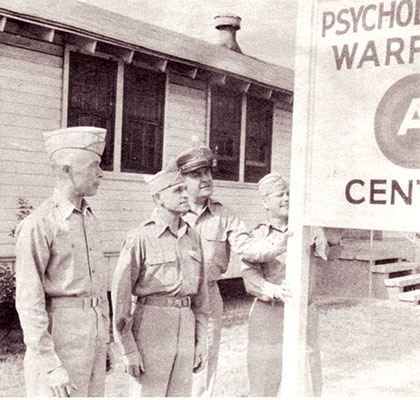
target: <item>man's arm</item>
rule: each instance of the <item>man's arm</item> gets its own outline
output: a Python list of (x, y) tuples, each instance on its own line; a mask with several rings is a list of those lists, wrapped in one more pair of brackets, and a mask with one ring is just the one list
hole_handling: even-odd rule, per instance
[(228, 219), (227, 236), (229, 243), (232, 249), (242, 260), (254, 263), (261, 263), (271, 261), (287, 250), (287, 239), (288, 235), (286, 233), (279, 241), (273, 241), (266, 237), (253, 237), (247, 229), (243, 221), (242, 221), (232, 212)]
[(16, 307), (24, 335), (24, 341), (27, 347), (34, 351), (39, 358), (40, 362), (39, 367), (42, 372), (49, 372), (61, 366), (61, 362), (54, 349), (54, 342), (48, 330), (49, 320), (46, 309), (45, 294), (43, 284), (44, 276), (50, 257), (50, 247), (47, 238), (47, 233), (43, 231), (42, 227), (35, 219), (30, 219), (20, 224), (17, 230), (16, 251)]
[(291, 295), (289, 287), (286, 282), (283, 281), (280, 285), (272, 283), (266, 280), (260, 264), (250, 263), (246, 261), (241, 261), (241, 271), (245, 286), (247, 292), (252, 295), (262, 300), (266, 301), (276, 299), (285, 300), (285, 298)]
[(142, 360), (132, 332), (133, 318), (131, 310), (132, 308), (132, 290), (138, 278), (140, 269), (140, 248), (138, 238), (129, 236), (125, 241), (114, 273), (112, 287), (112, 299), (114, 327), (114, 338), (121, 350), (126, 371), (132, 375), (139, 376), (140, 370), (144, 370)]
[[(199, 284), (197, 293), (192, 300), (192, 308), (195, 318), (195, 349), (194, 372), (199, 372), (204, 367), (207, 353), (207, 335), (209, 312), (209, 300), (207, 280), (207, 274), (203, 260), (201, 249), (198, 256), (200, 258), (201, 264)], [(199, 239), (197, 235), (197, 248), (201, 248)]]

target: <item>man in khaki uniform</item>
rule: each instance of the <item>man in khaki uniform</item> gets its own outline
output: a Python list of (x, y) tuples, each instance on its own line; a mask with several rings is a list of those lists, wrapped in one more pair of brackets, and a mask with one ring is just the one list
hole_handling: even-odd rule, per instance
[(190, 210), (183, 217), (200, 235), (203, 252), (204, 262), (207, 272), (210, 307), (208, 334), (208, 364), (206, 369), (194, 377), (193, 390), (193, 396), (211, 396), (214, 390), (221, 333), (221, 327), (223, 304), (217, 283), (218, 278), (227, 270), (230, 256), (231, 249), (243, 259), (253, 262), (262, 262), (271, 259), (285, 251), (287, 243), (286, 237), (282, 241), (274, 242), (269, 239), (252, 238), (245, 225), (233, 212), (218, 201), (211, 198), (213, 190), (213, 183), (211, 169), (214, 158), (212, 151), (206, 147), (193, 147), (180, 154), (177, 158), (177, 164), (186, 181), (189, 197)]
[[(208, 316), (208, 292), (199, 238), (196, 232), (179, 217), (189, 209), (184, 179), (177, 169), (175, 163), (171, 163), (168, 167), (153, 177), (149, 184), (156, 206), (150, 218), (128, 234), (119, 258), (113, 280), (112, 294), (114, 314), (115, 339), (122, 349), (125, 370), (130, 376), (129, 389), (131, 397), (191, 396), (193, 371), (198, 372), (204, 365), (207, 351), (206, 344), (206, 336)], [(132, 310), (132, 295), (138, 297)]]
[(100, 397), (104, 395), (107, 356), (112, 364), (112, 354), (109, 348), (109, 314), (106, 290), (106, 269), (101, 244), (97, 219), (84, 197), (95, 195), (102, 177), (102, 172), (99, 165), (105, 144), (105, 129), (89, 127), (75, 127), (44, 134), (46, 148), (52, 162), (56, 183), (53, 195), (18, 225), (16, 248), (16, 305), (24, 335), (24, 340), (27, 347), (24, 362), (25, 381), (28, 396), (55, 396)]
[[(247, 291), (257, 297), (250, 311), (248, 338), (248, 373), (250, 388), (249, 397), (277, 397), (281, 381), (282, 369), (283, 324), (284, 314), (284, 301), (291, 295), (289, 287), (284, 281), (286, 252), (270, 261), (260, 264), (242, 263), (242, 273)], [(253, 232), (256, 237), (280, 240), (287, 235), (289, 206), (288, 185), (278, 173), (271, 173), (262, 178), (258, 184), (264, 207), (267, 212), (267, 220), (261, 223)], [(318, 339), (318, 312), (316, 306), (312, 301), (311, 296), (315, 282), (314, 276), (315, 268), (310, 268), (310, 287), (307, 330), (307, 359), (310, 373), (307, 377), (307, 391), (310, 396), (320, 396), (322, 387), (322, 376), (320, 354)], [(328, 243), (321, 228), (312, 228), (312, 240), (315, 246), (315, 250), (322, 258), (327, 259)]]

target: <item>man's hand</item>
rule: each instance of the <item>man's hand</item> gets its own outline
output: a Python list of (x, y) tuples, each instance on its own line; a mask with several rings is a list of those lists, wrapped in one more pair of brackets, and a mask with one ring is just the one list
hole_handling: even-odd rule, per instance
[(277, 287), (274, 292), (274, 299), (279, 299), (283, 301), (284, 302), (293, 295), (290, 289), (290, 285), (285, 281), (284, 281), (279, 285), (277, 285)]
[(106, 373), (109, 374), (113, 371), (115, 364), (115, 358), (110, 344), (108, 342), (106, 350)]
[(72, 381), (65, 368), (61, 366), (50, 371), (46, 374), (47, 378), (47, 384), (52, 391), (55, 397), (70, 397), (73, 391), (79, 389)]
[(207, 352), (205, 346), (200, 345), (196, 345), (195, 350), (194, 361), (193, 372), (196, 373), (200, 372), (204, 367), (206, 360), (207, 356)]
[(145, 370), (142, 358), (140, 353), (138, 352), (134, 352), (127, 354), (123, 357), (124, 361), (124, 370), (125, 372), (133, 377), (139, 377), (141, 373), (145, 373)]

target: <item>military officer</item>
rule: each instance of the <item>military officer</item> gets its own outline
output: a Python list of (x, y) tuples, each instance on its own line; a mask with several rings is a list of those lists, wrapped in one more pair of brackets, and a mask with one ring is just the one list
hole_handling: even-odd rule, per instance
[[(291, 294), (288, 284), (284, 281), (285, 275), (285, 253), (272, 260), (261, 264), (243, 263), (242, 273), (247, 291), (256, 297), (250, 312), (249, 323), (247, 356), (248, 362), (248, 373), (251, 397), (277, 397), (281, 381), (284, 307), (284, 302)], [(261, 179), (258, 184), (264, 207), (267, 213), (267, 220), (259, 225), (253, 232), (256, 237), (265, 238), (271, 238), (279, 240), (287, 235), (289, 202), (288, 186), (284, 179), (277, 173), (270, 173)], [(318, 341), (318, 313), (316, 307), (310, 300), (308, 311), (307, 336), (307, 357), (310, 373), (306, 382), (308, 394), (317, 397), (321, 395), (322, 379), (320, 353)], [(314, 228), (312, 232), (312, 238), (317, 254), (326, 260), (328, 251), (328, 243), (321, 228)], [(311, 267), (310, 274), (310, 295), (315, 283), (314, 275), (315, 269)]]
[[(115, 329), (115, 339), (122, 349), (125, 370), (130, 376), (129, 390), (132, 397), (190, 396), (192, 388), (192, 375), (203, 368), (207, 352), (206, 337), (208, 314), (208, 292), (199, 238), (196, 232), (179, 217), (188, 209), (187, 193), (184, 180), (174, 162), (153, 177), (149, 184), (156, 206), (150, 218), (128, 234), (119, 258), (113, 280), (112, 292)], [(132, 311), (132, 295), (138, 298)]]
[(75, 127), (44, 133), (46, 149), (51, 161), (56, 182), (53, 195), (21, 222), (17, 229), (16, 254), (16, 305), (23, 331), (26, 348), (24, 363), (25, 382), (28, 396), (55, 396), (100, 397), (104, 395), (106, 368), (106, 358), (112, 364), (112, 354), (109, 347), (109, 321), (106, 288), (105, 264), (99, 234), (98, 221), (85, 197), (96, 195), (103, 174), (99, 165), (105, 144), (106, 130), (92, 127)]
[(177, 156), (177, 164), (185, 179), (188, 191), (190, 210), (182, 217), (199, 233), (203, 250), (204, 263), (208, 274), (208, 285), (210, 305), (208, 336), (208, 364), (206, 369), (194, 377), (193, 388), (193, 396), (211, 396), (214, 388), (218, 359), (221, 330), (221, 324), (223, 305), (217, 282), (221, 275), (227, 271), (231, 249), (242, 258), (249, 261), (260, 262), (271, 259), (285, 251), (287, 243), (286, 238), (278, 242), (274, 242), (269, 239), (252, 238), (243, 222), (229, 209), (211, 197), (213, 191), (212, 168), (214, 156), (209, 147), (195, 146)]

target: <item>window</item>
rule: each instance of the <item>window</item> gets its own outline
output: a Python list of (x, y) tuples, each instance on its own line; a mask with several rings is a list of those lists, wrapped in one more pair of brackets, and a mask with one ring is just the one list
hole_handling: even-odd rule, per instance
[[(214, 178), (223, 180), (247, 182), (256, 182), (270, 172), (271, 167), (272, 128), (273, 120), (273, 102), (259, 97), (246, 96), (232, 89), (226, 89), (212, 88), (211, 99), (210, 146), (217, 157), (217, 168), (213, 174)], [(242, 113), (246, 111), (246, 119), (242, 118)], [(247, 106), (242, 108), (243, 100)]]
[(212, 88), (211, 103), (210, 142), (210, 146), (217, 156), (217, 168), (213, 174), (214, 178), (218, 179), (239, 181), (240, 140), (241, 136), (241, 118), (242, 94), (230, 91)]
[(117, 75), (117, 62), (100, 58), (72, 52), (70, 51), (69, 72), (68, 120), (67, 127), (78, 126), (93, 126), (105, 128), (107, 131), (105, 151), (102, 158), (101, 167), (105, 170), (113, 170), (114, 136), (115, 114), (116, 79)]
[(258, 182), (264, 176), (270, 172), (271, 160), (272, 127), (273, 109), (273, 102), (255, 97), (248, 97), (247, 102), (246, 129), (245, 162), (245, 167), (244, 176), (245, 182)]
[(165, 75), (161, 73), (143, 69), (132, 65), (126, 65), (124, 71), (123, 121), (122, 132), (121, 165), (121, 171), (126, 172), (151, 173), (152, 174), (157, 172), (161, 169), (162, 165), (163, 126)]

